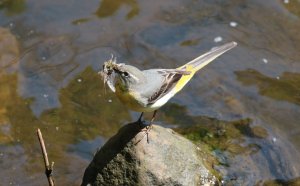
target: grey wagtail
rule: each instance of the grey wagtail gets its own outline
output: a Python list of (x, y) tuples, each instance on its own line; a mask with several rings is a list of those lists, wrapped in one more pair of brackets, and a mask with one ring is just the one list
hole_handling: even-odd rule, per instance
[(196, 72), (227, 51), (235, 47), (238, 44), (235, 42), (231, 42), (221, 46), (215, 47), (208, 52), (198, 57), (184, 65), (175, 69), (158, 69), (140, 70), (133, 66), (120, 63), (116, 63), (116, 59), (112, 58), (104, 63), (102, 72), (101, 73), (104, 78), (104, 81), (117, 96), (120, 100), (120, 101), (134, 111), (142, 112), (138, 120), (140, 123), (144, 112), (150, 112), (154, 111), (150, 124), (154, 121), (157, 110), (163, 105), (186, 85)]

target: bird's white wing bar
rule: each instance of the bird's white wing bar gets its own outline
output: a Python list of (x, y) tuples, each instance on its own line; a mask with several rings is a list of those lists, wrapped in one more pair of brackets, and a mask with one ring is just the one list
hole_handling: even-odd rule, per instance
[(164, 75), (164, 80), (159, 90), (155, 92), (152, 96), (148, 98), (148, 105), (150, 105), (156, 102), (156, 101), (164, 96), (170, 92), (175, 86), (182, 76), (191, 74), (190, 73), (190, 72), (184, 70), (168, 69), (161, 69), (156, 72), (160, 73), (163, 77)]

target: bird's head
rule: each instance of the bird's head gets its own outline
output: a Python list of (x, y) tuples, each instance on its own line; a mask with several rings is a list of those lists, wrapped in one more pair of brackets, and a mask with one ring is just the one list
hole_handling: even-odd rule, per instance
[(135, 86), (144, 81), (145, 81), (145, 78), (142, 71), (141, 71), (137, 68), (133, 66), (124, 64), (125, 63), (121, 63), (117, 64), (115, 59), (111, 59), (111, 60), (106, 61), (103, 66), (104, 80), (109, 86), (112, 90), (113, 91), (115, 91), (115, 86), (119, 86), (117, 87), (123, 90), (127, 90), (134, 86)]

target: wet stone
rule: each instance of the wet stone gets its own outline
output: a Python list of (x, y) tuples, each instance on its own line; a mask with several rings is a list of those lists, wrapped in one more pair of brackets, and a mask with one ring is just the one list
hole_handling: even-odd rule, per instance
[(217, 183), (217, 178), (204, 166), (204, 162), (199, 153), (199, 146), (197, 147), (191, 142), (170, 129), (154, 125), (149, 134), (149, 143), (148, 143), (144, 132), (140, 132), (140, 127), (135, 123), (127, 125), (120, 129), (118, 133), (109, 140), (96, 154), (93, 160), (88, 167), (85, 172), (82, 185), (169, 185), (185, 185), (189, 186), (198, 185), (213, 185)]

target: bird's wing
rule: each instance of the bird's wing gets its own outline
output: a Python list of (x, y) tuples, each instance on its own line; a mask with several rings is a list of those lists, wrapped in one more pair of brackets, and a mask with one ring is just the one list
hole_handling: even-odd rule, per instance
[(153, 69), (144, 71), (144, 73), (147, 73), (148, 83), (144, 85), (140, 91), (144, 93), (145, 102), (149, 105), (153, 104), (160, 99), (165, 96), (169, 99), (166, 95), (172, 91), (174, 94), (181, 90), (197, 71), (199, 70), (219, 56), (229, 50), (235, 47), (238, 44), (235, 42), (231, 42), (221, 46), (213, 48), (208, 52), (200, 56), (188, 63), (176, 69)]
[(181, 78), (181, 77), (185, 75), (189, 75), (190, 73), (189, 71), (176, 69), (157, 69), (156, 72), (157, 73), (163, 77), (163, 80), (161, 85), (159, 89), (154, 92), (149, 98), (148, 96), (148, 105), (150, 105), (154, 103), (161, 98), (167, 94), (174, 88), (177, 83)]

